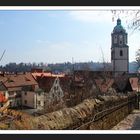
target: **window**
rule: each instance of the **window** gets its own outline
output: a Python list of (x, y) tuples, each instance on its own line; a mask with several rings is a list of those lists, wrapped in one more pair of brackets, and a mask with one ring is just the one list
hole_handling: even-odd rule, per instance
[(123, 35), (119, 35), (119, 44), (122, 45), (123, 43)]
[(124, 39), (123, 38), (123, 35), (119, 35), (120, 40)]
[(38, 101), (38, 105), (42, 104), (40, 103), (42, 102)]
[(124, 43), (121, 41), (118, 43), (121, 45)]
[(124, 39), (124, 43), (127, 44), (127, 36), (125, 36)]
[(53, 93), (52, 96), (53, 99), (55, 97)]
[(9, 96), (14, 96), (14, 92), (12, 91), (10, 91), (9, 94)]
[(55, 91), (58, 90), (58, 87), (57, 84), (54, 88)]
[(117, 35), (114, 35), (114, 43), (117, 43)]
[(12, 107), (12, 101), (10, 101), (10, 105), (8, 106)]
[(24, 103), (27, 104), (27, 100), (24, 100)]
[(25, 95), (27, 95), (27, 92), (25, 92)]
[(114, 51), (112, 51), (111, 54), (111, 60), (113, 60), (114, 56)]
[(20, 106), (20, 102), (18, 100), (17, 102), (17, 106)]
[(124, 51), (120, 50), (120, 56), (123, 56), (123, 52)]

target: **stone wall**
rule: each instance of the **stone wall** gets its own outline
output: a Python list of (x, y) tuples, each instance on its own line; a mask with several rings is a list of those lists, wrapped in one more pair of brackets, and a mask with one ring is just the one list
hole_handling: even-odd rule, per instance
[(69, 108), (64, 108), (60, 110), (50, 113), (36, 117), (27, 116), (23, 114), (20, 115), (23, 116), (19, 119), (14, 119), (10, 124), (10, 126), (6, 129), (12, 129), (27, 130), (31, 129), (32, 130), (72, 130), (76, 129), (80, 130), (85, 129), (83, 130), (90, 129), (97, 130), (110, 129), (114, 126), (124, 118), (135, 108), (136, 102), (136, 94), (132, 94), (128, 96), (101, 96), (97, 99), (87, 99), (85, 100), (81, 103), (73, 107)]
[(128, 108), (129, 107), (125, 106), (121, 108), (120, 109), (115, 111), (110, 114), (107, 114), (109, 115), (103, 117), (96, 121), (89, 123), (86, 125), (86, 124), (80, 127), (79, 130), (108, 130), (110, 129), (117, 124), (122, 120), (128, 115)]

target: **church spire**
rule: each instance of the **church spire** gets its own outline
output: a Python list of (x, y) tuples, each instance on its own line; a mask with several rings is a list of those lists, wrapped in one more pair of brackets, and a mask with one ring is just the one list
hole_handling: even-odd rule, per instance
[(119, 17), (117, 20), (117, 25), (121, 25), (121, 19)]
[(116, 33), (114, 32), (118, 33), (123, 32), (125, 33), (126, 31), (121, 24), (121, 19), (119, 17), (117, 20), (117, 25), (114, 27), (113, 32)]

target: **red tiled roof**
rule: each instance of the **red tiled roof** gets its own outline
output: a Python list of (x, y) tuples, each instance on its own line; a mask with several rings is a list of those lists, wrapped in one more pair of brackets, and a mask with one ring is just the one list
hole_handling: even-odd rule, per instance
[(41, 77), (43, 78), (37, 77), (37, 80), (39, 84), (39, 87), (47, 91), (48, 92), (49, 92), (54, 82), (55, 78), (56, 77)]
[[(47, 92), (50, 91), (51, 88), (53, 84), (56, 77), (42, 76), (44, 77), (37, 76), (36, 79), (39, 85), (39, 87), (47, 91)], [(67, 90), (69, 86), (70, 82), (70, 78), (66, 76), (64, 77), (59, 77), (61, 87), (63, 90)]]
[(129, 78), (130, 83), (132, 87), (132, 89), (137, 91), (138, 89), (139, 87), (140, 89), (139, 81), (137, 77), (132, 77), (134, 78)]
[(113, 79), (109, 79), (103, 80), (105, 79), (95, 79), (95, 82), (97, 86), (100, 90), (102, 92), (106, 93), (109, 88), (113, 85), (114, 81)]
[(37, 85), (38, 84), (34, 78), (31, 73), (27, 73), (25, 74), (5, 74), (4, 76), (0, 76), (0, 81), (2, 81), (2, 82), (6, 88), (11, 88), (24, 86), (33, 85)]

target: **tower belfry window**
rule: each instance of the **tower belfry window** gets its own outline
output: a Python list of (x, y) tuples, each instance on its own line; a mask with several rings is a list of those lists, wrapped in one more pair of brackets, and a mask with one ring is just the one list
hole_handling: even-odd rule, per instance
[(121, 44), (119, 45), (122, 45), (122, 41), (118, 42)]
[(117, 43), (117, 35), (114, 35), (114, 43)]
[(111, 51), (111, 60), (115, 59), (114, 58), (114, 51)]
[(119, 35), (119, 44), (122, 45), (123, 43), (123, 36), (121, 35)]
[(127, 44), (127, 36), (125, 36), (124, 39), (124, 43)]
[(120, 50), (120, 56), (123, 56), (123, 52), (124, 51)]

